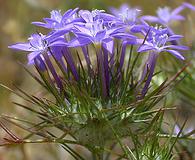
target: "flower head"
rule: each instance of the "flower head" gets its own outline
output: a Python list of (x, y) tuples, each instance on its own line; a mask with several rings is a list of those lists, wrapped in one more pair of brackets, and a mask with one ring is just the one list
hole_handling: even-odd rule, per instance
[(65, 44), (65, 43), (64, 39), (60, 37), (56, 38), (51, 38), (53, 37), (48, 38), (47, 36), (40, 33), (38, 34), (33, 34), (28, 38), (28, 42), (26, 43), (17, 43), (10, 46), (8, 47), (17, 50), (21, 50), (31, 52), (28, 56), (28, 64), (33, 64), (34, 62), (34, 58), (35, 58), (42, 53), (47, 52), (49, 47), (56, 46), (64, 46)]
[(54, 10), (50, 12), (50, 18), (44, 18), (45, 23), (43, 22), (32, 22), (32, 24), (46, 28), (54, 30), (64, 29), (62, 28), (66, 27), (67, 29), (67, 24), (70, 28), (70, 24), (81, 20), (77, 18), (77, 14), (76, 13), (78, 10), (78, 8), (77, 8), (73, 10), (71, 9), (67, 11), (62, 15), (60, 10)]
[(159, 8), (158, 8), (157, 12), (157, 16), (152, 16), (146, 15), (148, 16), (143, 16), (142, 19), (150, 22), (157, 23), (158, 23), (165, 26), (169, 26), (169, 25), (172, 21), (179, 20), (184, 20), (185, 18), (181, 15), (178, 14), (186, 7), (181, 6), (172, 11), (171, 10), (169, 7)]
[(119, 9), (114, 8), (110, 8), (111, 13), (112, 13), (118, 18), (112, 22), (116, 25), (114, 26), (123, 26), (122, 30), (124, 30), (121, 32), (132, 33), (140, 33), (142, 30), (143, 29), (147, 27), (145, 24), (140, 21), (139, 17), (141, 13), (141, 10), (137, 8), (130, 8), (127, 4), (123, 4)]
[(104, 13), (105, 17), (102, 15), (103, 11), (101, 10), (93, 10), (92, 12), (85, 10), (80, 10), (79, 13), (80, 17), (84, 19), (84, 22), (79, 24), (75, 24), (74, 27), (73, 33), (75, 34), (75, 38), (74, 38), (70, 41), (68, 46), (71, 47), (75, 47), (84, 46), (92, 43), (96, 45), (102, 44), (105, 48), (106, 49), (111, 53), (113, 52), (113, 38), (112, 34), (116, 33), (118, 29), (119, 28), (110, 28), (107, 26), (108, 18)]
[(49, 34), (53, 36), (51, 37), (55, 37), (64, 36), (62, 35), (66, 34), (72, 30), (74, 24), (77, 23), (79, 23), (84, 20), (80, 18), (77, 15), (78, 8), (74, 8), (76, 9), (70, 9), (67, 11), (62, 15), (60, 10), (54, 10), (50, 12), (50, 18), (44, 18), (45, 23), (43, 22), (32, 22), (34, 25), (46, 28), (51, 29), (51, 32)]
[(129, 24), (135, 24), (139, 15), (140, 15), (141, 11), (140, 9), (136, 8), (130, 8), (129, 5), (125, 4), (124, 4), (122, 5), (121, 5), (119, 9), (117, 9), (113, 7), (110, 8), (111, 13), (123, 21), (124, 23)]
[(178, 7), (173, 10), (170, 10), (172, 9), (168, 7), (158, 8), (157, 12), (157, 16), (153, 16), (147, 15), (142, 17), (142, 19), (153, 23), (158, 23), (162, 25), (167, 27), (168, 26), (174, 21), (180, 21), (185, 20), (185, 17), (179, 14), (182, 11), (186, 8), (188, 8), (192, 10), (195, 10), (195, 6), (192, 5), (188, 3), (183, 3), (182, 5)]
[(160, 20), (161, 18), (162, 23), (165, 22), (163, 23), (169, 24), (167, 23), (171, 20), (172, 16), (171, 13), (171, 9), (169, 7), (165, 7), (163, 8), (158, 8), (157, 12), (157, 16), (158, 16)]
[(165, 51), (170, 53), (179, 59), (185, 60), (184, 59), (184, 58), (180, 52), (177, 50), (188, 50), (188, 47), (184, 46), (176, 45), (169, 45), (168, 42), (170, 42), (174, 40), (177, 40), (183, 37), (180, 35), (173, 35), (169, 36), (168, 32), (169, 33), (167, 28), (155, 27), (151, 27), (147, 36), (146, 39), (145, 43), (140, 46), (138, 50), (138, 52), (154, 51), (154, 52), (158, 53), (163, 52)]
[(119, 14), (119, 16), (122, 20), (124, 23), (128, 24), (132, 25), (130, 24), (135, 24), (137, 20), (137, 18), (140, 14), (141, 10), (134, 8), (131, 9), (127, 8), (124, 10), (123, 11), (123, 12)]

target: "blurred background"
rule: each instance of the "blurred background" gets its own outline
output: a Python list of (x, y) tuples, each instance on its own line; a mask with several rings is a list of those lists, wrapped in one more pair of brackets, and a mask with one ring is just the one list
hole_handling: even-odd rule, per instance
[[(81, 9), (101, 9), (108, 10), (109, 6), (119, 7), (121, 4), (126, 3), (133, 7), (140, 6), (144, 14), (155, 14), (157, 7), (170, 6), (172, 9), (178, 6), (185, 1), (179, 0), (139, 0), (116, 0), (112, 1), (108, 0), (0, 0), (0, 66), (0, 83), (12, 88), (16, 85), (33, 94), (39, 94), (39, 88), (40, 88), (24, 70), (19, 63), (26, 64), (26, 53), (22, 52), (15, 52), (7, 48), (7, 46), (13, 43), (26, 41), (27, 37), (31, 34), (42, 29), (32, 26), (31, 21), (42, 21), (42, 17), (50, 17), (49, 12), (53, 9), (59, 9), (63, 12), (70, 8), (78, 7)], [(69, 159), (66, 158), (63, 150), (58, 146), (47, 144), (35, 144), (31, 145), (26, 145), (0, 148), (0, 160), (56, 160)], [(21, 102), (23, 101), (5, 89), (1, 87), (0, 90), (0, 114), (14, 115), (31, 118), (32, 115), (13, 105), (13, 101)], [(189, 111), (193, 114), (195, 105), (195, 91), (191, 85), (195, 86), (194, 75), (183, 82), (187, 87), (178, 87), (179, 92), (180, 94), (175, 95), (183, 98), (177, 102), (180, 106), (188, 108), (186, 109), (187, 116)], [(180, 24), (181, 28), (177, 28), (180, 34), (184, 34), (186, 38), (183, 42), (193, 48), (193, 42), (195, 42), (195, 32), (193, 28), (195, 27), (195, 14), (190, 12), (186, 12), (187, 20), (184, 24)], [(14, 129), (14, 132), (22, 137), (23, 134), (20, 130)], [(5, 136), (3, 131), (0, 129), (0, 139)], [(193, 50), (188, 57), (193, 59)], [(188, 1), (189, 2), (195, 5), (195, 0)], [(192, 69), (188, 71), (195, 74), (192, 67)]]

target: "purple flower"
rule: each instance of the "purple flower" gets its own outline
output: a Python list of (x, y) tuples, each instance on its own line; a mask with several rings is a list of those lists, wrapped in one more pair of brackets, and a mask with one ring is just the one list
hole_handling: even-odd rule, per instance
[(151, 15), (142, 16), (142, 19), (153, 23), (158, 23), (163, 25), (167, 27), (168, 26), (173, 22), (171, 21), (178, 21), (185, 20), (185, 17), (179, 14), (182, 11), (186, 8), (188, 8), (192, 10), (195, 10), (195, 6), (192, 5), (188, 3), (183, 3), (182, 5), (178, 7), (171, 11), (171, 8), (167, 7), (162, 8), (158, 8), (157, 12), (157, 16), (149, 16)]
[(184, 46), (176, 45), (167, 44), (167, 43), (172, 41), (177, 40), (183, 37), (184, 36), (178, 35), (173, 35), (169, 36), (168, 33), (168, 29), (166, 28), (162, 29), (162, 28), (155, 27), (151, 27), (146, 39), (145, 43), (141, 45), (138, 49), (138, 52), (154, 51), (156, 53), (164, 52), (168, 52), (172, 54), (174, 56), (179, 59), (184, 60), (184, 58), (180, 52), (177, 50), (188, 50), (188, 47)]
[(43, 22), (32, 22), (32, 24), (53, 30), (49, 33), (51, 36), (56, 37), (61, 36), (71, 31), (72, 28), (75, 23), (79, 23), (83, 21), (82, 19), (77, 16), (77, 14), (78, 8), (73, 9), (75, 10), (71, 9), (67, 11), (62, 15), (61, 12), (62, 11), (54, 10), (49, 13), (51, 14), (50, 18), (44, 18), (45, 23)]
[(141, 12), (141, 10), (137, 8), (130, 8), (127, 4), (123, 4), (119, 9), (117, 9), (113, 7), (110, 8), (111, 13), (122, 20), (123, 22), (127, 24), (131, 24), (132, 22), (132, 24), (136, 23), (138, 15), (139, 16)]
[(123, 31), (121, 32), (128, 32), (137, 33), (142, 32), (140, 31), (146, 27), (146, 25), (140, 21), (139, 16), (141, 14), (141, 10), (137, 8), (131, 8), (126, 4), (124, 4), (118, 9), (111, 7), (110, 9), (111, 13), (113, 13), (117, 18), (118, 19), (113, 22), (116, 26), (123, 26)]
[(174, 56), (179, 59), (184, 60), (184, 58), (180, 52), (177, 50), (188, 50), (188, 47), (184, 46), (176, 45), (169, 45), (168, 42), (182, 38), (182, 36), (178, 35), (176, 35), (168, 36), (168, 29), (166, 28), (162, 29), (162, 28), (155, 27), (151, 27), (147, 35), (145, 42), (138, 48), (138, 52), (145, 52), (149, 51), (149, 56), (147, 61), (146, 62), (141, 78), (139, 82), (138, 87), (146, 78), (146, 81), (143, 88), (141, 92), (141, 98), (143, 98), (147, 92), (154, 73), (157, 59), (160, 52), (168, 52), (172, 54)]
[(17, 43), (10, 46), (9, 47), (9, 48), (17, 50), (21, 50), (30, 52), (32, 52), (28, 54), (28, 64), (33, 64), (34, 62), (34, 58), (35, 58), (42, 53), (43, 53), (47, 52), (49, 47), (54, 46), (64, 46), (66, 44), (64, 40), (65, 39), (60, 37), (54, 38), (49, 38), (46, 36), (40, 33), (38, 34), (33, 34), (28, 38), (28, 42), (26, 43)]
[(165, 26), (168, 26), (170, 22), (171, 23), (174, 20), (182, 20), (186, 19), (182, 16), (178, 14), (186, 7), (183, 6), (181, 6), (172, 11), (171, 10), (169, 7), (159, 8), (158, 7), (157, 13), (157, 17), (153, 16), (143, 16), (142, 19), (147, 21), (161, 24)]
[(71, 9), (67, 11), (62, 15), (60, 10), (54, 10), (50, 12), (50, 18), (44, 18), (45, 23), (43, 22), (32, 22), (32, 24), (46, 28), (50, 29), (57, 30), (61, 29), (67, 26), (70, 27), (70, 24), (78, 20), (77, 17), (76, 13), (78, 10), (78, 8), (77, 8), (73, 10)]
[[(106, 50), (107, 49), (111, 54), (113, 51), (114, 43), (113, 38), (109, 37), (109, 34), (113, 31), (108, 31), (105, 29), (101, 29), (97, 27), (96, 29), (92, 28), (87, 28), (83, 26), (76, 26), (75, 29), (76, 27), (78, 31), (76, 32), (74, 32), (76, 36), (77, 37), (70, 41), (68, 46), (71, 47), (79, 47), (88, 45), (93, 43), (94, 45), (98, 45), (102, 43)], [(93, 24), (96, 25), (98, 26), (98, 24)]]
[(123, 23), (131, 25), (135, 24), (137, 20), (137, 18), (140, 14), (141, 10), (134, 8), (131, 9), (127, 8), (124, 10), (122, 11), (124, 12), (122, 12), (118, 15), (120, 19), (121, 19)]
[(85, 46), (92, 43), (96, 45), (102, 44), (104, 48), (110, 52), (111, 54), (113, 51), (113, 46), (114, 42), (113, 41), (113, 37), (110, 36), (111, 34), (116, 32), (117, 30), (117, 28), (111, 29), (109, 29), (106, 27), (103, 19), (98, 19), (96, 16), (103, 11), (95, 11), (90, 12), (85, 10), (81, 10), (79, 13), (81, 17), (85, 20), (85, 23), (79, 24), (74, 25), (74, 29), (73, 33), (77, 36), (70, 41), (68, 46), (71, 47), (78, 47)]

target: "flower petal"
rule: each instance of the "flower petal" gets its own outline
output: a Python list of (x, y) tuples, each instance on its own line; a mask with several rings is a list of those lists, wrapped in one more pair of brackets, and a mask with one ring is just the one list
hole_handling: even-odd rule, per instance
[(181, 15), (176, 15), (171, 17), (173, 18), (171, 19), (175, 20), (179, 20), (180, 21), (185, 20), (185, 17)]
[(189, 50), (189, 47), (185, 46), (177, 45), (168, 45), (163, 47), (160, 49), (172, 48), (170, 49), (183, 50)]
[(95, 41), (100, 42), (103, 38), (104, 40), (104, 38), (106, 34), (106, 30), (102, 30), (102, 31), (97, 32), (95, 36)]
[(79, 14), (85, 21), (85, 22), (89, 23), (87, 22), (93, 22), (93, 17), (91, 12), (87, 10), (81, 10), (80, 9)]
[(49, 18), (43, 18), (43, 20), (47, 23), (59, 23), (57, 20)]
[(42, 22), (32, 22), (31, 24), (41, 27), (48, 28), (48, 29), (53, 27), (52, 26), (51, 24), (47, 24)]
[(144, 44), (142, 45), (138, 48), (137, 52), (145, 52), (150, 50), (154, 50), (155, 48), (155, 47), (148, 45)]
[(167, 41), (170, 41), (168, 42), (178, 40), (184, 37), (181, 35), (172, 35), (168, 37)]
[(34, 59), (42, 52), (36, 51), (29, 53), (27, 57), (28, 59), (28, 65), (30, 65), (34, 64)]
[(161, 22), (159, 18), (154, 16), (146, 15), (148, 16), (142, 16), (141, 19), (144, 20), (151, 22), (155, 22), (160, 23)]
[(34, 50), (30, 44), (28, 43), (18, 43), (14, 44), (7, 47), (13, 49), (18, 50), (30, 51), (34, 51)]
[(91, 34), (90, 30), (83, 26), (79, 25), (74, 25), (74, 27), (82, 33), (84, 33), (88, 35), (92, 35)]
[(62, 21), (66, 21), (67, 19), (71, 19), (74, 14), (76, 14), (76, 12), (80, 9), (78, 8), (73, 9), (75, 10), (70, 9), (64, 13), (63, 18), (62, 16)]
[(177, 15), (184, 9), (185, 9), (184, 5), (182, 5), (174, 9), (171, 13), (172, 16)]
[(177, 52), (179, 51), (171, 50), (165, 50), (170, 53), (177, 58), (181, 60), (185, 60), (185, 58), (180, 54), (182, 53)]
[(145, 25), (133, 25), (130, 30), (131, 30), (131, 32), (135, 33), (139, 33), (140, 32), (144, 29), (145, 29), (149, 28)]
[(125, 33), (115, 33), (110, 35), (114, 37), (114, 38), (123, 39), (136, 39), (137, 37), (133, 35)]
[(189, 3), (185, 2), (184, 1), (183, 6), (184, 6), (194, 11), (195, 11), (195, 6)]

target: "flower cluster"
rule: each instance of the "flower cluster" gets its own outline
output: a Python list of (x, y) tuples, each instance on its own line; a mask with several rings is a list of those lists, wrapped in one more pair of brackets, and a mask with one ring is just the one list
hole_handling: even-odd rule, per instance
[[(148, 79), (142, 92), (142, 95), (145, 95), (148, 89), (155, 66), (157, 57), (160, 52), (168, 52), (178, 59), (185, 60), (180, 50), (187, 50), (187, 46), (182, 46), (177, 43), (175, 45), (174, 41), (178, 41), (183, 36), (172, 33), (169, 24), (172, 20), (181, 20), (185, 18), (179, 14), (183, 9), (188, 8), (195, 10), (194, 6), (185, 2), (182, 5), (171, 12), (169, 8), (160, 8), (157, 12), (158, 17), (150, 16), (140, 16), (142, 10), (134, 8), (130, 8), (126, 5), (123, 5), (119, 10), (112, 8), (111, 9), (112, 14), (108, 14), (103, 10), (91, 10), (93, 11), (75, 9), (71, 9), (62, 14), (61, 11), (55, 10), (51, 12), (50, 18), (43, 18), (44, 22), (32, 22), (32, 24), (49, 29), (49, 33), (46, 35), (39, 33), (31, 35), (27, 43), (19, 43), (9, 46), (9, 48), (31, 52), (28, 55), (28, 64), (35, 64), (40, 70), (49, 70), (54, 78), (57, 85), (60, 90), (63, 88), (62, 81), (52, 64), (50, 58), (51, 55), (63, 70), (64, 75), (65, 73), (68, 80), (74, 80), (78, 82), (83, 78), (80, 73), (72, 48), (81, 48), (82, 52), (82, 55), (77, 53), (80, 61), (83, 56), (84, 57), (90, 79), (97, 78), (97, 82), (100, 83), (100, 95), (105, 98), (111, 96), (113, 91), (111, 89), (112, 80), (120, 81), (124, 70), (128, 70), (124, 65), (128, 46), (132, 46), (136, 50), (138, 55), (141, 52), (149, 52), (149, 57), (147, 61), (143, 72), (139, 84), (145, 79), (149, 68), (150, 72)], [(157, 27), (151, 26), (145, 21), (158, 23), (163, 26)], [(96, 63), (92, 62), (93, 57), (97, 57)], [(116, 58), (120, 49), (121, 49), (120, 55), (118, 59)], [(82, 61), (79, 66), (83, 68)], [(87, 78), (86, 83), (91, 83)], [(116, 79), (112, 77), (116, 75)]]
[[(160, 66), (158, 59), (163, 58), (168, 61), (172, 58), (170, 62), (174, 60), (182, 61), (186, 59), (182, 53), (189, 48), (183, 45), (180, 40), (183, 36), (175, 33), (171, 25), (172, 21), (179, 21), (186, 18), (179, 13), (185, 9), (195, 10), (195, 6), (188, 3), (184, 3), (173, 11), (166, 7), (158, 9), (157, 16), (143, 16), (140, 8), (131, 8), (125, 4), (118, 9), (114, 8), (110, 8), (111, 13), (107, 13), (103, 10), (87, 10), (71, 9), (63, 13), (57, 10), (51, 11), (49, 18), (44, 18), (42, 22), (32, 22), (32, 24), (47, 30), (48, 34), (36, 33), (31, 35), (26, 43), (18, 43), (8, 46), (10, 48), (29, 52), (28, 57), (28, 65), (33, 65), (38, 73), (38, 76), (26, 69), (39, 84), (47, 90), (46, 94), (52, 95), (52, 99), (37, 97), (29, 94), (18, 88), (19, 93), (13, 92), (28, 102), (28, 106), (17, 103), (15, 104), (29, 110), (42, 120), (37, 124), (6, 116), (1, 118), (17, 124), (15, 120), (29, 123), (29, 127), (22, 126), (20, 127), (30, 133), (23, 139), (18, 138), (0, 122), (0, 126), (12, 137), (9, 139), (5, 138), (7, 144), (21, 144), (33, 142), (48, 142), (61, 144), (65, 150), (69, 153), (76, 159), (84, 159), (82, 155), (76, 152), (69, 144), (74, 144), (82, 146), (89, 150), (92, 154), (91, 158), (100, 160), (107, 159), (112, 155), (119, 159), (158, 159), (167, 160), (171, 159), (173, 155), (172, 150), (177, 138), (185, 138), (185, 136), (193, 133), (194, 131), (187, 134), (181, 134), (182, 126), (179, 131), (177, 125), (173, 132), (178, 136), (164, 134), (163, 119), (164, 112), (173, 108), (166, 108), (166, 103), (160, 103), (164, 106), (157, 105), (167, 95), (167, 90), (180, 80), (180, 76), (186, 68), (186, 65), (173, 77), (169, 81), (165, 80), (155, 85), (151, 85), (151, 81), (157, 79), (164, 79), (161, 72), (155, 72)], [(31, 138), (34, 134), (43, 137), (43, 140), (32, 141), (25, 138)], [(115, 145), (121, 147), (121, 151), (115, 153)], [(169, 137), (164, 145), (161, 139), (167, 136)], [(62, 135), (56, 134), (58, 130), (62, 131)], [(130, 142), (124, 144), (122, 140), (124, 139)], [(72, 139), (65, 139), (68, 134)], [(32, 108), (28, 107), (30, 103), (34, 106)], [(158, 56), (162, 53), (162, 57)], [(133, 144), (129, 146), (125, 144)]]

